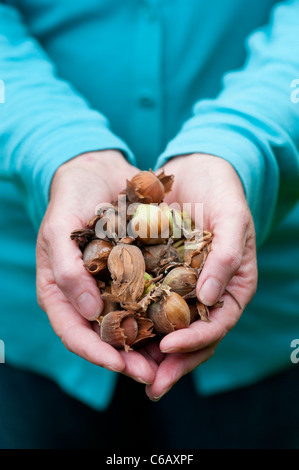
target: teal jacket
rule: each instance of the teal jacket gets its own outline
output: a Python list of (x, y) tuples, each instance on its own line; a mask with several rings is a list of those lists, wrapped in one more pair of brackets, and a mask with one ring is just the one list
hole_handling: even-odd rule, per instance
[(206, 395), (256, 382), (262, 378), (291, 366), (292, 341), (299, 336), (299, 0), (278, 3), (274, 0), (91, 0), (80, 1), (42, 0), (8, 0), (0, 3), (0, 202), (1, 207), (0, 242), (0, 338), (5, 346), (5, 362), (46, 375), (56, 381), (67, 393), (98, 409), (104, 409), (110, 402), (118, 375), (95, 366), (67, 351), (50, 327), (47, 315), (37, 306), (35, 290), (35, 242), (38, 229), (47, 205), (49, 186), (54, 172), (61, 164), (80, 153), (107, 148), (119, 148), (132, 163), (142, 169), (157, 168), (174, 155), (201, 152), (217, 155), (230, 161), (241, 178), (254, 219), (257, 236), (259, 272), (258, 292), (237, 325), (223, 340), (212, 358), (192, 372), (196, 388)]

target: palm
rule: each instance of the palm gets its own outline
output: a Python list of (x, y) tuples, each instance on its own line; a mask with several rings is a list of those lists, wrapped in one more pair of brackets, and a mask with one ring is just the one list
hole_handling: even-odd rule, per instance
[[(155, 382), (147, 388), (147, 392), (150, 397), (159, 396), (166, 391), (181, 377), (212, 356), (216, 347), (223, 338), (238, 321), (245, 307), (250, 301), (255, 293), (257, 278), (254, 229), (251, 217), (244, 196), (242, 186), (238, 177), (228, 163), (215, 157), (196, 155), (179, 159), (175, 159), (165, 166), (165, 172), (175, 174), (175, 180), (173, 190), (166, 199), (167, 203), (192, 203), (192, 219), (196, 217), (196, 209), (202, 210), (196, 204), (201, 203), (203, 207), (203, 229), (212, 231), (214, 235), (211, 251), (199, 278), (197, 288), (197, 296), (203, 301), (203, 294), (209, 301), (210, 306), (220, 298), (224, 301), (223, 307), (212, 309), (209, 322), (197, 321), (191, 324), (188, 329), (179, 330), (169, 334), (162, 339), (160, 345), (161, 350), (166, 354), (157, 371)], [(210, 277), (216, 281), (211, 287), (222, 284), (221, 292), (216, 295), (216, 290), (210, 287), (201, 288)], [(180, 161), (184, 161), (183, 167)]]
[[(50, 202), (38, 235), (37, 248), (37, 294), (40, 305), (47, 314), (54, 330), (68, 349), (78, 355), (93, 363), (106, 368), (119, 371), (139, 381), (149, 383), (153, 381), (157, 365), (155, 361), (143, 350), (126, 353), (118, 351), (108, 344), (102, 341), (95, 327), (96, 323), (91, 321), (78, 312), (77, 298), (83, 292), (90, 292), (101, 307), (101, 300), (97, 284), (84, 267), (81, 252), (76, 243), (70, 240), (70, 233), (75, 229), (83, 227), (87, 220), (93, 216), (96, 206), (100, 203), (105, 203), (115, 199), (120, 191), (124, 186), (126, 178), (130, 178), (136, 173), (136, 169), (126, 164), (120, 165), (118, 177), (113, 180), (110, 176), (111, 172), (106, 165), (97, 165), (91, 169), (90, 165), (74, 161), (60, 174), (53, 181)], [(114, 172), (118, 171), (114, 164)]]

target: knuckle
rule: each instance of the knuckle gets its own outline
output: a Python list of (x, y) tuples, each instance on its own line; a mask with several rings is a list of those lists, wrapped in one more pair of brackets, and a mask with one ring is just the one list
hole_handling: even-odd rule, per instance
[(68, 286), (73, 284), (77, 281), (78, 277), (76, 271), (73, 266), (69, 266), (63, 265), (61, 266), (60, 266), (56, 269), (55, 278), (56, 283), (58, 287), (62, 290), (63, 290)]
[(72, 347), (70, 343), (68, 335), (63, 332), (61, 332), (57, 335), (59, 336), (62, 343), (66, 349), (70, 352), (74, 352)]
[(215, 345), (211, 347), (209, 353), (209, 358), (212, 358), (214, 355), (216, 351), (216, 345)]
[(74, 352), (74, 350), (71, 339), (72, 339), (72, 333), (73, 327), (71, 326), (65, 327), (67, 326), (63, 326), (59, 331), (56, 331), (56, 333), (59, 337), (62, 343), (67, 350), (71, 352)]
[(45, 311), (45, 306), (42, 294), (39, 289), (36, 290), (37, 298), (37, 302), (40, 308), (44, 311)]
[(239, 251), (235, 248), (231, 247), (221, 254), (221, 264), (224, 266), (230, 266), (232, 271), (234, 272), (238, 270), (241, 265), (242, 260), (242, 256)]
[(48, 286), (47, 279), (42, 274), (38, 268), (37, 267), (36, 274), (36, 296), (37, 302), (40, 308), (45, 312), (46, 310), (46, 301), (48, 292), (50, 289), (49, 284)]
[(45, 220), (44, 219), (42, 228), (41, 233), (43, 240), (48, 244), (49, 242), (50, 244), (53, 239), (55, 235), (55, 230), (49, 220)]
[(36, 294), (38, 305), (39, 303), (40, 307), (43, 301), (43, 291), (39, 278), (39, 276), (37, 276), (36, 283)]
[(254, 270), (249, 278), (248, 284), (249, 284), (251, 288), (250, 291), (250, 300), (248, 301), (251, 301), (255, 295), (257, 291), (258, 283), (258, 275), (257, 270)]
[(51, 246), (55, 246), (57, 243), (57, 241), (61, 235), (63, 224), (64, 223), (59, 223), (58, 219), (57, 218), (53, 220), (53, 217), (48, 216), (48, 217), (44, 219), (42, 224), (41, 231), (41, 237), (45, 244)]

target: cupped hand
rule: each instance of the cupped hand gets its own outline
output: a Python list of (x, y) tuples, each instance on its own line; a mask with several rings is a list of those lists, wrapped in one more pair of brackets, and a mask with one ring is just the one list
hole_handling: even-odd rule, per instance
[(191, 203), (193, 221), (197, 218), (196, 210), (200, 210), (201, 204), (203, 209), (203, 229), (211, 231), (214, 235), (210, 252), (198, 280), (196, 292), (198, 299), (207, 305), (212, 306), (220, 299), (224, 301), (223, 307), (210, 310), (210, 322), (198, 320), (191, 324), (189, 328), (173, 332), (164, 337), (160, 343), (160, 350), (165, 354), (157, 370), (154, 382), (146, 387), (146, 392), (150, 399), (156, 400), (166, 393), (181, 377), (209, 359), (213, 355), (218, 344), (237, 323), (244, 309), (252, 299), (255, 293), (257, 284), (257, 270), (255, 232), (252, 217), (248, 207), (241, 181), (233, 167), (223, 159), (211, 155), (193, 154), (174, 158), (164, 166), (165, 173), (174, 175), (175, 179), (172, 192), (166, 200), (169, 204), (179, 202), (180, 204)]
[(128, 163), (119, 151), (110, 151), (93, 152), (75, 157), (60, 167), (54, 175), (51, 186), (50, 201), (38, 234), (36, 251), (37, 285), (37, 294), (39, 305), (47, 314), (52, 327), (67, 349), (89, 361), (102, 367), (125, 374), (142, 383), (152, 383), (157, 366), (155, 360), (143, 350), (129, 352), (119, 351), (101, 340), (93, 322), (99, 315), (104, 307), (96, 282), (84, 267), (81, 252), (76, 243), (69, 238), (73, 230), (84, 227), (85, 223), (94, 216), (96, 207), (100, 204), (109, 203), (116, 198), (125, 186), (126, 180), (131, 178), (138, 170)]

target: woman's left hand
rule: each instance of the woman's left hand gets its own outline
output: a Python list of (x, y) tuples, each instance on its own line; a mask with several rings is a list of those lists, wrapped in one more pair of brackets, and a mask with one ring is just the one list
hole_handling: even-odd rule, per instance
[(203, 205), (203, 229), (213, 232), (213, 239), (210, 252), (198, 280), (197, 289), (197, 298), (210, 307), (221, 299), (224, 303), (222, 308), (211, 309), (209, 322), (197, 320), (187, 328), (170, 333), (161, 340), (159, 351), (157, 344), (149, 345), (147, 349), (159, 364), (153, 383), (145, 388), (150, 399), (158, 400), (183, 376), (210, 358), (220, 342), (237, 323), (244, 309), (254, 296), (257, 284), (257, 269), (255, 232), (253, 220), (245, 196), (241, 181), (233, 167), (223, 159), (210, 155), (194, 154), (174, 158), (165, 165), (164, 170), (166, 174), (173, 174), (175, 177), (173, 189), (165, 201), (170, 204), (175, 202), (192, 204), (193, 210), (192, 217), (195, 218), (196, 202)]

